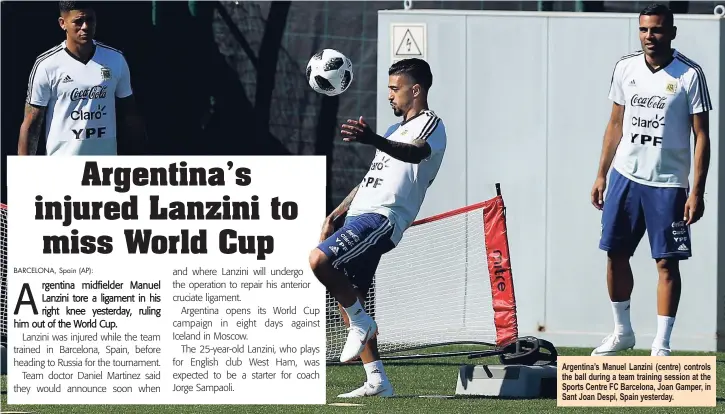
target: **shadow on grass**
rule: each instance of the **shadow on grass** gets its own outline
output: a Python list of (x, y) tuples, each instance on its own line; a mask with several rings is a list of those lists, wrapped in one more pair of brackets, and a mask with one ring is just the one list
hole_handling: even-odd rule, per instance
[(419, 394), (403, 395), (398, 394), (387, 398), (394, 399), (417, 399), (421, 398), (438, 399), (453, 399), (460, 400), (465, 399), (488, 400), (504, 400), (515, 401), (538, 400), (547, 400), (556, 399), (556, 396), (526, 397), (516, 397), (494, 396), (464, 395), (421, 395)]
[[(464, 364), (457, 362), (446, 362), (424, 361), (412, 362), (414, 361), (382, 361), (386, 367), (393, 366), (447, 366), (456, 367)], [(327, 364), (327, 367), (348, 366), (354, 366), (356, 367), (361, 366), (361, 363), (347, 363), (343, 364), (337, 363)]]
[(420, 361), (416, 362), (410, 361), (386, 361), (383, 363), (387, 366), (459, 366), (463, 364), (459, 362), (449, 362), (427, 361)]

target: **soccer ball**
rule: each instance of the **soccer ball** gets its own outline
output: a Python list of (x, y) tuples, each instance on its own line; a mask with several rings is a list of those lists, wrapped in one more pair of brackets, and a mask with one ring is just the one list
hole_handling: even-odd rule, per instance
[(334, 49), (324, 49), (311, 57), (306, 69), (306, 78), (311, 88), (317, 92), (329, 96), (339, 95), (348, 89), (353, 80), (353, 74), (352, 63), (345, 55)]

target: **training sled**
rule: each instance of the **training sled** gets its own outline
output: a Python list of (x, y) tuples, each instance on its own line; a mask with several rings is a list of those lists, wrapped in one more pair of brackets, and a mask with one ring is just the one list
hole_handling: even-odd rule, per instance
[(496, 183), (496, 197), (485, 202), (484, 209), (484, 222), (488, 267), (491, 284), (496, 332), (496, 349), (468, 355), (468, 359), (498, 356), (500, 364), (492, 365), (479, 365), (465, 364), (460, 367), (456, 389), (456, 395), (469, 395), (522, 398), (555, 397), (557, 351), (551, 342), (535, 337), (519, 337), (515, 295), (507, 235), (505, 207), (501, 193), (500, 184)]
[(507, 398), (556, 398), (556, 366), (546, 365), (537, 366), (515, 365), (463, 365), (460, 369), (455, 395), (483, 396)]
[(456, 390), (456, 395), (467, 395), (518, 398), (554, 398), (557, 376), (556, 360), (558, 355), (554, 346), (548, 341), (533, 337), (523, 337), (501, 349), (481, 352), (477, 354), (469, 355), (469, 359), (476, 358), (498, 356), (500, 364), (481, 365), (465, 364), (459, 368)]

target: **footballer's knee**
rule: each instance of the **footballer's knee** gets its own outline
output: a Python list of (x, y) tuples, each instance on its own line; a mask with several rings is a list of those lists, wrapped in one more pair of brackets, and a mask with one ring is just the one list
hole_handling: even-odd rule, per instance
[(628, 264), (630, 260), (630, 254), (620, 251), (608, 251), (607, 255), (609, 262), (616, 265), (624, 264)]
[(679, 268), (679, 260), (671, 258), (661, 258), (656, 260), (656, 264), (660, 280), (669, 281), (675, 281), (679, 280), (680, 275)]
[(613, 278), (623, 277), (623, 274), (627, 274), (631, 272), (630, 269), (630, 255), (625, 252), (619, 252), (615, 251), (613, 252), (608, 252), (608, 266), (609, 272)]
[(310, 266), (312, 270), (316, 275), (321, 271), (323, 271), (330, 266), (329, 259), (319, 248), (315, 248), (310, 252), (309, 259)]

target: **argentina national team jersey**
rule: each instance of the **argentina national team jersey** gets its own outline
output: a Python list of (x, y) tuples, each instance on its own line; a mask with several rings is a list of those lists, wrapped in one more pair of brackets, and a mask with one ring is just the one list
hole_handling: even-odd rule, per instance
[(94, 54), (90, 61), (85, 64), (67, 52), (65, 42), (43, 53), (37, 58), (30, 75), (26, 103), (46, 107), (46, 155), (113, 155), (117, 154), (116, 133), (116, 98), (125, 98), (132, 94), (128, 65), (122, 53), (99, 42), (94, 42), (96, 46)]
[(699, 65), (675, 50), (673, 62), (657, 70), (651, 70), (645, 61), (645, 54), (641, 51), (623, 57), (616, 63), (611, 83), (609, 98), (620, 105), (624, 105), (623, 134), (613, 161), (613, 168), (626, 177), (641, 184), (659, 187), (676, 187), (687, 188), (691, 164), (691, 132), (690, 115), (713, 109), (704, 73)]
[(386, 153), (378, 150), (368, 172), (362, 181), (348, 211), (348, 216), (355, 216), (366, 213), (376, 213), (386, 216), (395, 225), (391, 239), (396, 245), (401, 239), (403, 233), (416, 218), (429, 187), (433, 182), (441, 166), (447, 143), (445, 127), (442, 121), (433, 111), (425, 110), (407, 121), (391, 126), (384, 135), (388, 140), (409, 143), (416, 139), (425, 139), (431, 147), (431, 153), (428, 158), (417, 164), (397, 160)]

